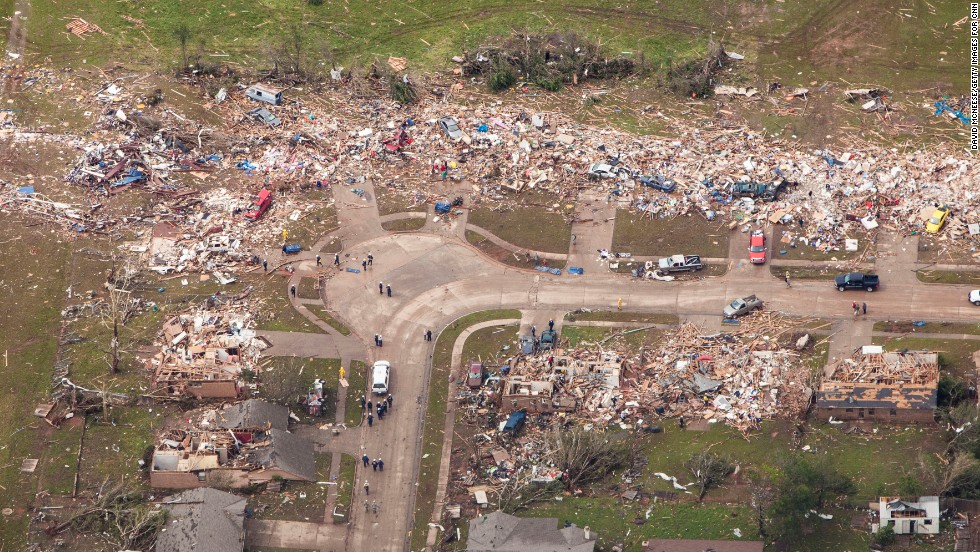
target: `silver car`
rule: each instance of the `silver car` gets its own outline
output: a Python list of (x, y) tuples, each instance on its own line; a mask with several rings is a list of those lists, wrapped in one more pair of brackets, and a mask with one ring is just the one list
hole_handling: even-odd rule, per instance
[(462, 132), (456, 120), (450, 117), (444, 117), (438, 120), (438, 125), (446, 134), (449, 138), (455, 141), (461, 140)]

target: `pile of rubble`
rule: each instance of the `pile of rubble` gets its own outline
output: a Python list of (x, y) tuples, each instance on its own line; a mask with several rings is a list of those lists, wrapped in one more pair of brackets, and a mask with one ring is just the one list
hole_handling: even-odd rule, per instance
[(153, 395), (162, 398), (174, 398), (191, 395), (198, 399), (218, 398), (233, 399), (245, 395), (247, 385), (243, 380), (243, 372), (256, 374), (259, 370), (258, 360), (261, 352), (270, 345), (252, 329), (252, 313), (244, 304), (234, 302), (222, 306), (204, 305), (192, 311), (172, 317), (163, 325), (159, 352), (146, 361), (152, 372)]

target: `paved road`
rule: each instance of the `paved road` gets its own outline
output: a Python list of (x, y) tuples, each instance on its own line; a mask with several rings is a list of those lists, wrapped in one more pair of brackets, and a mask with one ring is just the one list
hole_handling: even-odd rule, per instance
[[(834, 331), (850, 336), (853, 328), (861, 339), (870, 338), (870, 320), (854, 324), (850, 309), (851, 301), (869, 302), (869, 320), (922, 318), (923, 313), (932, 312), (944, 320), (974, 321), (977, 310), (965, 301), (966, 286), (926, 286), (905, 275), (902, 262), (892, 262), (880, 292), (839, 292), (828, 282), (799, 282), (790, 287), (770, 276), (767, 266), (753, 266), (741, 260), (734, 261), (731, 272), (724, 277), (684, 282), (641, 282), (594, 273), (581, 277), (548, 275), (517, 270), (491, 261), (453, 238), (423, 234), (405, 234), (375, 238), (350, 248), (351, 256), (360, 257), (369, 250), (375, 254), (375, 267), (366, 274), (340, 273), (326, 283), (329, 308), (341, 314), (362, 337), (382, 333), (385, 347), (371, 350), (373, 358), (385, 358), (393, 363), (392, 387), (395, 398), (394, 415), (361, 432), (360, 445), (371, 455), (386, 458), (385, 474), (368, 473), (373, 498), (386, 506), (380, 519), (354, 515), (347, 550), (402, 549), (411, 524), (414, 477), (417, 469), (422, 406), (431, 350), (421, 337), (425, 329), (439, 330), (452, 320), (464, 314), (484, 309), (517, 308), (549, 314), (581, 307), (614, 308), (621, 297), (626, 310), (677, 313), (687, 319), (703, 317), (717, 320), (722, 306), (732, 298), (754, 292), (766, 300), (769, 308), (790, 314), (826, 318), (834, 321)], [(378, 280), (392, 284), (393, 298), (377, 294)], [(839, 353), (850, 352), (852, 340)], [(532, 318), (541, 327), (537, 315)]]

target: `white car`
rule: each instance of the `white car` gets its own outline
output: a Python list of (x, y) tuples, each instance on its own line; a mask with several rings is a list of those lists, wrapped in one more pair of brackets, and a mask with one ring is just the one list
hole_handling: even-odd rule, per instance
[(372, 392), (375, 394), (385, 394), (389, 393), (390, 363), (387, 361), (379, 360), (373, 365), (372, 372)]
[(980, 306), (980, 289), (970, 291), (969, 296), (969, 301), (976, 306)]

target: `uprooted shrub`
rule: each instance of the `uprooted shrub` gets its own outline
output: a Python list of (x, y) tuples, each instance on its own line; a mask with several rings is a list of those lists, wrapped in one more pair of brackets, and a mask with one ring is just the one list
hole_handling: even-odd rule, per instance
[(488, 77), (488, 87), (494, 91), (502, 90), (520, 81), (536, 84), (547, 90), (556, 91), (565, 83), (576, 83), (591, 79), (623, 78), (645, 70), (644, 65), (631, 58), (622, 56), (609, 57), (596, 42), (582, 38), (574, 33), (530, 34), (523, 32), (515, 32), (509, 37), (495, 38), (492, 42), (466, 53), (462, 68), (464, 75), (472, 76), (483, 75)]
[(715, 84), (715, 74), (724, 67), (724, 63), (728, 58), (723, 46), (719, 44), (711, 43), (708, 54), (702, 59), (694, 59), (677, 65), (673, 65), (668, 69), (666, 85), (668, 89), (677, 94), (687, 97), (707, 97), (712, 94)]

